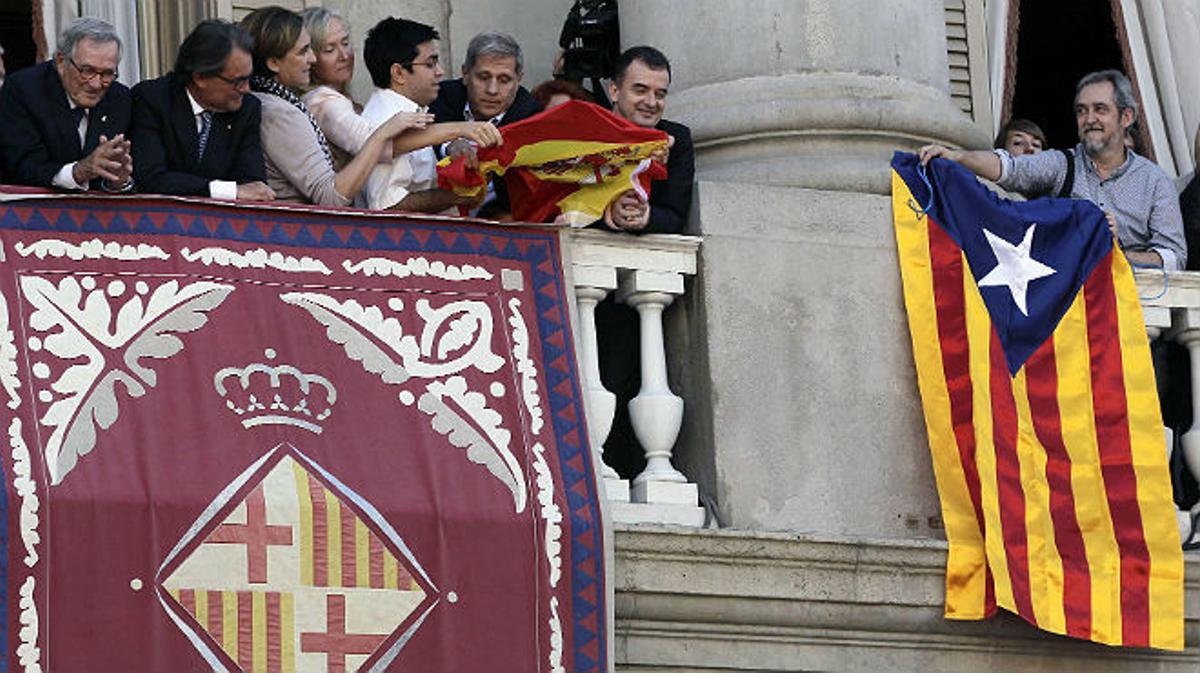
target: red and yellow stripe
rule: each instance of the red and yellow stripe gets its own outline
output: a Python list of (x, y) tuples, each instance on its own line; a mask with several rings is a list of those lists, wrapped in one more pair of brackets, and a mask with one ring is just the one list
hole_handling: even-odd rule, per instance
[(295, 463), (293, 472), (300, 500), (300, 530), (301, 584), (306, 586), (393, 589), (409, 591), (419, 590), (419, 586), (407, 570), (354, 512), (351, 508), (299, 465)]
[(167, 591), (204, 629), (216, 644), (243, 670), (249, 672), (276, 672), (291, 673), (295, 671), (295, 642), (294, 597), (291, 593), (250, 591), (209, 591), (198, 589), (177, 589)]
[(979, 620), (1001, 606), (1045, 630), (1113, 645), (1146, 646), (1177, 650), (1183, 647), (1183, 564), (1163, 446), (1162, 425), (1140, 305), (1127, 262), (1117, 249), (1091, 275), (1051, 338), (1032, 355), (1015, 377), (1009, 376), (1000, 345), (962, 251), (936, 223), (913, 212), (908, 186), (893, 174), (893, 213), (915, 361), (948, 541), (946, 617)]

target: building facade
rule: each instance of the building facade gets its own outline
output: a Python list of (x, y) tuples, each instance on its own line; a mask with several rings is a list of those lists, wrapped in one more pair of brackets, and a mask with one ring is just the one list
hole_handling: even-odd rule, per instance
[[(629, 672), (856, 670), (1200, 671), (1200, 556), (1187, 557), (1186, 652), (1119, 651), (1040, 633), (1012, 616), (963, 624), (942, 619), (944, 539), (910, 350), (892, 229), (888, 161), (892, 152), (935, 142), (973, 148), (988, 147), (1001, 119), (1024, 110), (1020, 91), (1056, 65), (1017, 57), (1049, 48), (1022, 45), (1025, 32), (1063, 51), (1087, 50), (1086, 41), (1032, 21), (1018, 0), (754, 0), (620, 0), (622, 44), (654, 44), (671, 57), (675, 71), (666, 116), (691, 126), (697, 147), (697, 185), (689, 239), (611, 244), (649, 251), (645, 277), (675, 273), (680, 284), (662, 303), (671, 387), (685, 402), (673, 460), (710, 508), (712, 527), (691, 528), (615, 523), (613, 561), (616, 669)], [(1200, 121), (1200, 70), (1189, 66), (1200, 56), (1200, 3), (1195, 0), (1073, 0), (1054, 4), (1092, 16), (1106, 11), (1113, 33), (1089, 23), (1097, 41), (1109, 40), (1138, 85), (1145, 141), (1159, 165), (1183, 181), (1195, 170), (1194, 140)], [(455, 73), (470, 35), (486, 28), (512, 32), (526, 49), (528, 85), (548, 78), (568, 0), (411, 0), (402, 13), (439, 27)], [(237, 17), (261, 2), (46, 2), (35, 5), (48, 34), (72, 11), (106, 16), (139, 35), (121, 72), (152, 76), (167, 68), (177, 40), (201, 16)], [(582, 296), (600, 298), (639, 271), (583, 256), (585, 271), (614, 271), (575, 279)], [(399, 7), (376, 0), (330, 0), (350, 18), (359, 49), (367, 27)], [(1193, 297), (1171, 296), (1147, 315), (1168, 335), (1174, 307), (1186, 309)], [(694, 258), (691, 268), (654, 267), (660, 248)], [(360, 64), (354, 91), (365, 100), (366, 74)]]

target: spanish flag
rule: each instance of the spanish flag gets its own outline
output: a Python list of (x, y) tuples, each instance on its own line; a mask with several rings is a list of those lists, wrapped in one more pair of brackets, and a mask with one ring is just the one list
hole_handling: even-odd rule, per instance
[(893, 209), (901, 273), (921, 396), (949, 546), (946, 576), (946, 618), (972, 620), (990, 617), (999, 606), (1048, 631), (1111, 645), (1183, 650), (1183, 560), (1164, 448), (1164, 434), (1141, 308), (1128, 262), (1112, 239), (1101, 211), (1086, 201), (1046, 198), (1019, 204), (996, 197), (959, 165), (937, 158), (923, 169), (912, 154), (897, 153), (893, 160)]
[(584, 226), (601, 218), (607, 205), (629, 189), (638, 192), (648, 201), (651, 180), (666, 179), (666, 167), (650, 158), (654, 153), (667, 147), (667, 135), (662, 131), (640, 127), (595, 105), (579, 101), (571, 101), (524, 120), (500, 128), (504, 145), (478, 150), (479, 169), (471, 172), (462, 159), (443, 158), (438, 167), (439, 187), (467, 196), (478, 197), (486, 190), (488, 177), (504, 175), (511, 202), (513, 218), (518, 221), (545, 222), (560, 214), (563, 221), (576, 226)]

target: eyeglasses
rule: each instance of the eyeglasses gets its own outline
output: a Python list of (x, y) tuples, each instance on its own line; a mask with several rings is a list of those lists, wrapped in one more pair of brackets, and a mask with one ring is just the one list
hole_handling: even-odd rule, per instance
[(81, 79), (86, 82), (90, 82), (94, 80), (98, 77), (101, 83), (107, 85), (114, 81), (119, 75), (118, 70), (99, 70), (88, 65), (81, 66), (74, 61), (70, 56), (66, 59), (78, 73)]
[(235, 88), (241, 88), (245, 86), (250, 82), (251, 76), (246, 76), (231, 78), (224, 76), (219, 73), (214, 73), (211, 75), (231, 85)]
[(424, 62), (413, 61), (408, 64), (408, 70), (413, 66), (423, 66), (432, 69), (438, 68), (440, 64), (440, 59), (439, 55), (434, 55)]

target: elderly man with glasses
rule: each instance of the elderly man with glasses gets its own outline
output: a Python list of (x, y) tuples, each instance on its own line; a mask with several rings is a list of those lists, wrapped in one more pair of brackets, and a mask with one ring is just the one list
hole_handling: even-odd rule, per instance
[(130, 190), (133, 167), (130, 141), (125, 137), (131, 120), (131, 97), (128, 88), (116, 81), (122, 43), (113, 27), (102, 20), (84, 17), (72, 21), (61, 34), (53, 59), (10, 75), (0, 94), (0, 160), (4, 182), (70, 190), (102, 189), (116, 191)]
[(133, 90), (133, 122), (130, 134), (134, 145), (135, 176), (140, 192), (201, 196), (232, 200), (273, 200), (275, 195), (267, 185), (260, 135), (261, 107), (257, 98), (249, 96), (253, 41), (244, 30), (226, 21), (208, 20), (201, 22), (181, 44), (173, 72), (159, 78), (139, 83)]

